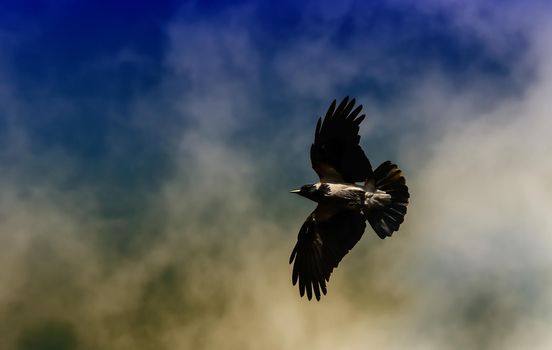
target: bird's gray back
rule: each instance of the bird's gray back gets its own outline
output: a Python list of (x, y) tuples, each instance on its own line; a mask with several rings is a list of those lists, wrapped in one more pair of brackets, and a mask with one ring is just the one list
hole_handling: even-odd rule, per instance
[(365, 193), (364, 189), (358, 186), (352, 184), (330, 183), (324, 183), (320, 185), (320, 190), (323, 195), (323, 201), (334, 204), (337, 206), (345, 206), (352, 209), (361, 209), (363, 205), (365, 197)]

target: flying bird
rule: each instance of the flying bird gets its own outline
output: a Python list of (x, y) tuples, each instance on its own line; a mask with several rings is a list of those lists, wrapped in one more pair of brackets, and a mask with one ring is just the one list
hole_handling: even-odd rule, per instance
[(289, 264), (293, 263), (292, 278), (293, 285), (299, 284), (299, 291), (302, 298), (306, 294), (310, 301), (313, 295), (319, 300), (321, 295), (327, 293), (326, 285), (333, 270), (362, 237), (367, 221), (380, 238), (390, 237), (403, 223), (409, 200), (409, 192), (400, 169), (388, 160), (373, 170), (370, 162), (360, 146), (359, 126), (366, 116), (360, 113), (363, 105), (355, 106), (355, 99), (345, 97), (337, 107), (335, 99), (331, 104), (324, 118), (319, 118), (316, 126), (314, 141), (310, 149), (311, 165), (320, 178), (319, 182), (302, 186), (300, 189), (290, 191), (317, 202), (317, 207), (307, 218), (300, 229), (297, 242), (291, 253)]

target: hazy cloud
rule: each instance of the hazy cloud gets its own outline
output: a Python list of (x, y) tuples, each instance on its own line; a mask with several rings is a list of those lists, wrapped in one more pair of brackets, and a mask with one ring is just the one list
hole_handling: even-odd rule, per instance
[[(458, 84), (455, 70), (435, 63), (440, 55), (424, 56), (431, 64), (416, 63), (416, 57), (399, 56), (392, 43), (363, 38), (362, 24), (344, 44), (335, 40), (343, 19), (354, 10), (361, 10), (358, 21), (375, 9), (359, 9), (355, 2), (341, 8), (334, 16), (327, 6), (317, 6), (296, 25), (304, 29), (286, 45), (267, 54), (255, 27), (258, 7), (250, 3), (204, 19), (175, 18), (166, 26), (169, 47), (162, 63), (167, 73), (159, 83), (130, 99), (128, 128), (155, 145), (171, 165), (153, 184), (135, 190), (146, 194), (133, 197), (130, 191), (109, 192), (104, 182), (76, 181), (83, 164), (64, 148), (36, 151), (23, 123), (13, 122), (1, 158), (0, 192), (0, 348), (27, 350), (38, 344), (63, 349), (294, 349), (306, 347), (321, 349), (379, 347), (389, 349), (491, 349), (548, 348), (552, 343), (547, 327), (552, 320), (551, 231), (548, 200), (552, 194), (552, 165), (547, 160), (552, 150), (549, 95), (552, 91), (551, 46), (544, 40), (551, 29), (540, 15), (531, 25), (510, 15), (520, 7), (514, 3), (502, 9), (471, 4), (463, 11), (453, 2), (425, 2), (423, 6), (401, 1), (387, 4), (393, 10), (415, 9), (429, 20), (441, 10), (455, 22), (458, 41), (473, 39), (508, 69), (502, 74), (488, 75), (475, 53), (470, 69), (459, 69), (474, 79)], [(313, 205), (286, 195), (287, 186), (311, 180), (307, 153), (316, 116), (322, 114), (330, 99), (353, 92), (371, 113), (362, 132), (368, 154), (380, 160), (392, 155), (405, 171), (413, 198), (405, 224), (394, 238), (382, 241), (369, 231), (332, 276), (328, 295), (320, 303), (301, 300), (291, 282), (287, 260), (299, 227)], [(10, 98), (9, 88), (0, 88), (4, 118), (16, 121), (25, 101)], [(527, 52), (513, 57), (502, 29), (522, 37)], [(116, 215), (111, 212), (135, 200), (144, 201), (141, 211)], [(426, 40), (424, 31), (414, 34), (400, 31), (408, 43)], [(505, 14), (507, 21), (481, 21), (480, 13)], [(119, 132), (109, 131), (109, 150), (117, 149)], [(329, 30), (317, 29), (313, 17), (334, 25)], [(125, 243), (120, 247), (106, 244), (106, 237)], [(129, 148), (121, 147), (119, 157), (124, 163)], [(415, 63), (396, 68), (404, 58)]]

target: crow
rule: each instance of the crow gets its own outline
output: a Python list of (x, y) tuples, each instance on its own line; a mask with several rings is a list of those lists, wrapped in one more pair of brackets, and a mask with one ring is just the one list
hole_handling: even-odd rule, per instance
[(324, 118), (319, 118), (315, 130), (314, 142), (311, 146), (310, 155), (312, 166), (320, 179), (318, 183), (305, 185), (299, 189), (290, 191), (317, 202), (317, 207), (307, 218), (300, 229), (297, 242), (291, 253), (289, 264), (293, 263), (292, 278), (293, 285), (299, 284), (300, 297), (306, 296), (311, 301), (314, 292), (316, 299), (320, 300), (321, 293), (326, 295), (327, 291), (326, 285), (333, 270), (360, 239), (364, 232), (367, 220), (379, 238), (390, 237), (403, 223), (410, 195), (400, 169), (388, 160), (373, 170), (370, 162), (360, 146), (359, 125), (365, 119), (365, 114), (359, 115), (363, 105), (355, 106), (355, 100), (345, 97), (336, 108), (336, 99), (332, 102)]

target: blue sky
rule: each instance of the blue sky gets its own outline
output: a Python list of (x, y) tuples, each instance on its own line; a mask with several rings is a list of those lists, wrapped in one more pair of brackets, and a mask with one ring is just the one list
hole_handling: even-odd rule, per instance
[[(394, 104), (430, 72), (438, 71), (450, 78), (461, 89), (468, 89), (474, 82), (500, 88), (500, 94), (516, 94), (525, 83), (512, 79), (512, 66), (522, 59), (526, 37), (508, 27), (497, 40), (507, 40), (505, 47), (492, 48), (476, 33), (458, 31), (451, 14), (444, 10), (422, 11), (412, 4), (354, 3), (337, 10), (339, 15), (332, 15), (333, 7), (327, 4), (321, 9), (308, 2), (302, 5), (285, 4), (271, 5), (252, 2), (213, 4), (190, 3), (177, 5), (171, 2), (156, 4), (89, 4), (67, 1), (54, 4), (43, 2), (15, 2), (4, 6), (2, 17), (5, 54), (3, 60), (13, 93), (17, 98), (33, 101), (20, 122), (28, 129), (37, 148), (60, 147), (78, 157), (98, 159), (110, 152), (106, 145), (106, 134), (113, 132), (141, 146), (145, 137), (130, 126), (133, 115), (130, 109), (135, 101), (158, 91), (163, 82), (175, 75), (174, 68), (166, 62), (172, 46), (167, 27), (172, 23), (180, 21), (208, 28), (216, 34), (224, 31), (226, 26), (243, 32), (247, 37), (260, 81), (258, 87), (262, 93), (251, 96), (261, 108), (266, 106), (261, 123), (266, 119), (276, 123), (287, 116), (295, 104), (314, 104), (307, 90), (301, 95), (287, 89), (288, 80), (277, 67), (277, 58), (283, 54), (300, 52), (307, 42), (321, 41), (345, 62), (356, 61), (346, 55), (358, 54), (366, 58), (359, 69), (366, 71), (341, 81), (338, 75), (331, 86), (317, 88), (331, 90), (340, 96), (362, 94), (381, 105)], [(226, 61), (228, 71), (247, 88), (253, 89), (250, 75)], [(166, 106), (158, 118), (170, 118), (158, 128), (171, 128), (182, 119)], [(70, 101), (72, 109), (68, 114), (55, 110), (55, 100)], [(321, 57), (321, 65), (332, 75), (332, 57)], [(189, 90), (184, 76), (178, 87)], [(186, 56), (194, 56), (200, 53), (183, 51)], [(177, 38), (184, 43), (195, 38)], [(259, 125), (252, 123), (251, 128), (259, 129)], [(310, 67), (300, 67), (308, 72)]]
[[(549, 233), (552, 226), (546, 215), (551, 169), (545, 160), (552, 145), (547, 140), (550, 81), (549, 6), (544, 3), (396, 0), (376, 2), (269, 2), (253, 1), (209, 2), (152, 2), (4, 1), (0, 7), (0, 189), (4, 195), (0, 202), (0, 265), (0, 302), (0, 326), (9, 329), (1, 348), (31, 349), (35, 344), (66, 349), (126, 348), (259, 348), (290, 349), (310, 345), (320, 348), (379, 346), (385, 348), (503, 348), (546, 347), (552, 341), (542, 328), (552, 317), (552, 307), (545, 297), (552, 289), (546, 270), (550, 267)], [(393, 240), (378, 241), (370, 230), (333, 276), (327, 301), (312, 306), (302, 301), (290, 284), (286, 261), (300, 225), (313, 205), (288, 196), (287, 189), (316, 180), (307, 158), (315, 123), (333, 98), (356, 97), (368, 114), (361, 130), (363, 147), (374, 165), (391, 158), (404, 170), (413, 197), (405, 225)], [(342, 326), (333, 328), (317, 321), (335, 315)], [(392, 323), (398, 334), (388, 333)]]
[[(412, 4), (374, 3), (351, 3), (341, 6), (290, 3), (268, 4), (249, 2), (175, 4), (171, 1), (154, 4), (53, 2), (8, 2), (2, 12), (4, 71), (9, 83), (10, 96), (22, 105), (17, 117), (2, 119), (23, 129), (28, 137), (30, 149), (39, 157), (53, 150), (74, 160), (75, 186), (98, 183), (100, 192), (113, 190), (112, 185), (125, 194), (143, 188), (150, 192), (171, 169), (171, 143), (180, 137), (177, 130), (185, 130), (191, 118), (176, 107), (181, 97), (200, 91), (208, 104), (210, 84), (233, 80), (244, 95), (244, 114), (255, 108), (255, 115), (238, 124), (233, 144), (252, 145), (264, 154), (273, 146), (269, 143), (298, 116), (293, 112), (300, 108), (306, 111), (300, 124), (308, 132), (315, 115), (319, 115), (332, 98), (362, 95), (364, 105), (383, 110), (396, 105), (429, 75), (438, 72), (458, 90), (468, 90), (475, 85), (487, 86), (493, 100), (518, 95), (528, 80), (513, 78), (512, 67), (522, 59), (526, 38), (511, 27), (497, 33), (506, 44), (495, 49), (476, 33), (459, 31), (447, 9), (424, 10)], [(370, 145), (387, 146), (389, 133), (418, 126), (408, 122), (409, 111), (402, 107), (396, 116), (388, 115), (390, 128), (372, 136)], [(170, 62), (176, 46), (195, 71), (208, 76), (208, 81), (199, 82), (187, 72), (178, 72), (178, 62)], [(151, 127), (141, 128), (137, 103), (146, 103), (150, 108)], [(246, 42), (242, 52), (221, 35), (234, 32)], [(171, 36), (170, 27), (184, 22), (195, 29)], [(197, 38), (205, 33), (217, 48), (209, 47)], [(216, 121), (217, 115), (204, 115), (205, 119)]]

